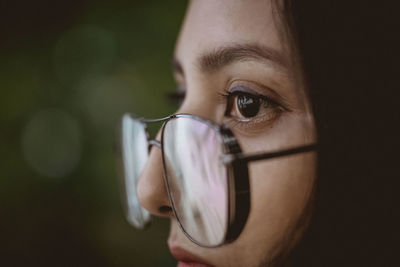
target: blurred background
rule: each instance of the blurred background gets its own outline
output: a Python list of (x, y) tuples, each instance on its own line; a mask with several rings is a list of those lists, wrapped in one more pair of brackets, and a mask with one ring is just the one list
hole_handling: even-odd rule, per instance
[(0, 207), (0, 266), (175, 266), (176, 262), (170, 255), (166, 243), (169, 226), (168, 220), (155, 220), (151, 228), (145, 231), (139, 231), (130, 226), (124, 218), (117, 172), (116, 152), (114, 148), (116, 127), (122, 114), (128, 111), (148, 117), (160, 117), (172, 113), (176, 107), (167, 101), (165, 95), (176, 90), (169, 67), (175, 42), (186, 5), (186, 1), (78, 1), (22, 0), (10, 1), (0, 0), (0, 146), (1, 150)]

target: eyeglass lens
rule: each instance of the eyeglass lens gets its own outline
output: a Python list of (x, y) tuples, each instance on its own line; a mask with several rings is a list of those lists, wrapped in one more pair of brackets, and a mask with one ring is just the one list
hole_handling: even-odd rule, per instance
[(163, 132), (163, 156), (167, 182), (171, 199), (176, 216), (184, 231), (192, 240), (201, 245), (208, 246), (215, 246), (223, 243), (226, 234), (228, 221), (228, 184), (226, 167), (221, 163), (220, 158), (223, 152), (222, 139), (217, 130), (206, 123), (190, 117), (177, 117), (167, 122)]
[(134, 119), (129, 115), (124, 115), (121, 128), (122, 140), (121, 148), (124, 171), (124, 187), (127, 207), (126, 208), (127, 217), (129, 222), (138, 228), (143, 228), (150, 222), (150, 213), (141, 206), (138, 199), (136, 190), (139, 177), (148, 159), (148, 144), (146, 128), (145, 124), (139, 121)]

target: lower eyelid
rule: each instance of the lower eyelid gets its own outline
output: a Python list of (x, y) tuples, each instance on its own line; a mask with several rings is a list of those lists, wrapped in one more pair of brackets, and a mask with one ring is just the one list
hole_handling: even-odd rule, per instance
[(271, 128), (277, 122), (281, 116), (283, 111), (282, 109), (281, 109), (273, 111), (275, 113), (273, 114), (267, 114), (259, 115), (255, 117), (243, 120), (239, 120), (231, 118), (227, 125), (229, 127), (234, 131), (235, 129), (245, 131), (246, 133), (250, 133), (262, 131), (266, 130), (267, 128)]

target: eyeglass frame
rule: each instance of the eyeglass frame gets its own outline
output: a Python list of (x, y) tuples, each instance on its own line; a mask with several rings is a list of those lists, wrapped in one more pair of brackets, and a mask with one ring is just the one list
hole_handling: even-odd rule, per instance
[[(241, 233), (247, 221), (250, 210), (250, 186), (248, 166), (247, 162), (270, 159), (302, 153), (309, 152), (317, 150), (318, 145), (316, 143), (270, 152), (261, 152), (244, 154), (232, 131), (224, 124), (220, 125), (201, 117), (191, 114), (184, 113), (174, 114), (166, 117), (155, 119), (148, 119), (141, 117), (136, 117), (130, 113), (126, 113), (132, 119), (143, 124), (148, 145), (148, 154), (153, 146), (158, 147), (161, 151), (162, 156), (164, 180), (166, 185), (169, 199), (171, 203), (173, 213), (181, 229), (188, 239), (200, 246), (209, 248), (218, 247), (225, 244), (230, 243), (237, 239)], [(192, 238), (190, 234), (186, 232), (177, 214), (167, 175), (165, 154), (164, 151), (164, 133), (166, 124), (173, 119), (179, 118), (190, 118), (201, 122), (212, 128), (221, 136), (224, 155), (221, 156), (221, 161), (225, 166), (227, 171), (226, 176), (228, 188), (227, 228), (222, 242), (215, 245), (204, 245)], [(161, 140), (151, 139), (147, 127), (147, 123), (162, 122), (161, 131)]]

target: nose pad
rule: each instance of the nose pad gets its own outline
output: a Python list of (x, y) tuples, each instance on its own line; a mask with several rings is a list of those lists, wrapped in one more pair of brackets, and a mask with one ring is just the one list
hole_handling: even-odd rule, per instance
[(148, 161), (145, 166), (141, 175), (138, 182), (137, 189), (138, 198), (141, 205), (153, 215), (165, 217), (172, 217), (173, 215), (172, 207), (169, 199), (164, 178), (163, 166), (162, 159), (161, 149), (152, 145)]

